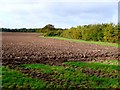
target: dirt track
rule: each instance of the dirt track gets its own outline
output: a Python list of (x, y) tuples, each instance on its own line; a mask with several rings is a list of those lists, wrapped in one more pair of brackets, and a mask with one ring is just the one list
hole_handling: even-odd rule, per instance
[(3, 54), (2, 55), (2, 64), (4, 65), (13, 64), (17, 64), (15, 65), (22, 63), (41, 63), (53, 65), (59, 65), (63, 62), (68, 61), (86, 61), (97, 60), (114, 59), (118, 59), (118, 49), (114, 47), (109, 47), (97, 45), (82, 43), (72, 42), (61, 40), (54, 39), (42, 38), (38, 37), (39, 35), (40, 34), (32, 33), (3, 33), (2, 40), (2, 50)]

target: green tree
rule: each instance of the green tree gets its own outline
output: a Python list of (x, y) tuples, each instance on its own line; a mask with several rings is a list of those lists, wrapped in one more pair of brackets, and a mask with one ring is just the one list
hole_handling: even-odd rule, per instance
[(115, 42), (115, 37), (114, 39), (115, 35), (116, 37), (115, 32), (117, 35), (117, 31), (116, 33), (114, 26), (113, 28), (113, 24), (108, 24), (106, 28), (104, 28), (104, 37), (103, 37), (105, 42)]
[(43, 29), (47, 29), (54, 30), (55, 28), (54, 29), (54, 25), (51, 24), (47, 24)]

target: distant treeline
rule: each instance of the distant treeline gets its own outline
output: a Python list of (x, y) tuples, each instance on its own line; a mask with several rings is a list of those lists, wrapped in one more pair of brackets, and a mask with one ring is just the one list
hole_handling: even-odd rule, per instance
[(108, 24), (95, 24), (91, 25), (93, 24), (88, 25), (73, 27), (69, 29), (63, 30), (59, 30), (61, 29), (55, 30), (51, 28), (55, 28), (54, 27), (50, 28), (51, 27), (47, 28), (49, 27), (44, 27), (44, 29), (43, 29), (39, 32), (45, 33), (45, 36), (57, 36), (66, 38), (75, 39), (80, 39), (88, 41), (97, 41), (110, 42), (117, 43), (119, 42), (119, 38), (118, 40), (120, 33), (117, 31), (119, 30), (118, 25), (116, 25), (112, 23)]
[(17, 29), (4, 28), (0, 28), (0, 32), (38, 32), (45, 33), (49, 31), (54, 30), (54, 31), (57, 30), (65, 30), (67, 29), (58, 28), (54, 28), (54, 26), (50, 24), (47, 25), (43, 28), (28, 28), (30, 29), (26, 28), (21, 28), (19, 29), (15, 28)]
[(117, 43), (119, 42), (119, 38), (118, 40), (120, 33), (117, 31), (120, 30), (120, 27), (117, 27), (119, 26), (112, 23), (108, 23), (110, 24), (95, 24), (85, 25), (81, 26), (73, 27), (69, 29), (55, 28), (54, 25), (50, 24), (49, 24), (42, 28), (30, 29), (23, 28), (19, 29), (14, 29), (0, 28), (0, 31), (5, 32), (32, 32), (43, 33), (45, 37), (46, 36), (55, 36), (67, 38), (74, 39), (80, 39), (88, 41), (96, 41), (111, 42)]
[(35, 32), (41, 28), (35, 29), (28, 29), (24, 28), (16, 29), (2, 28), (0, 28), (0, 31), (5, 32)]

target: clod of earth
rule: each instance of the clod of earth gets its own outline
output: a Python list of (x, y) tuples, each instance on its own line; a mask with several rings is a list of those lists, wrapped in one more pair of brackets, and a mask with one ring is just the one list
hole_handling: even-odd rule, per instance
[(61, 40), (46, 38), (39, 37), (38, 38), (39, 34), (34, 34), (36, 33), (31, 34), (27, 33), (3, 33), (2, 52), (3, 50), (2, 59), (2, 64), (4, 65), (13, 64), (17, 64), (17, 65), (21, 63), (21, 64), (30, 63), (38, 63), (54, 65), (61, 65), (63, 62), (68, 61), (89, 61), (96, 60), (94, 61), (104, 60), (109, 58), (114, 59), (118, 59), (118, 49), (114, 47), (109, 47), (96, 45), (84, 43), (80, 42), (78, 43)]

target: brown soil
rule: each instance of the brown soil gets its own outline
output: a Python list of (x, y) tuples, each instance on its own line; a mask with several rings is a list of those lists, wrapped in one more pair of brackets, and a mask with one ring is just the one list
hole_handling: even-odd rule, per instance
[(16, 65), (26, 63), (38, 63), (54, 65), (61, 65), (63, 62), (68, 61), (90, 61), (95, 60), (95, 61), (99, 60), (112, 59), (118, 59), (118, 49), (114, 47), (107, 46), (103, 46), (91, 44), (74, 42), (67, 41), (63, 40), (59, 40), (50, 38), (43, 38), (39, 37), (39, 34), (35, 33), (2, 33), (2, 64), (5, 65), (12, 64)]

